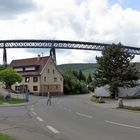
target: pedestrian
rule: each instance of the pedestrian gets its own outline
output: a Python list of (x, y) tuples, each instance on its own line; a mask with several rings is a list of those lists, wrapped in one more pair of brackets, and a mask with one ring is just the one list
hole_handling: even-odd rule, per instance
[(47, 105), (51, 105), (51, 95), (49, 91), (48, 94)]

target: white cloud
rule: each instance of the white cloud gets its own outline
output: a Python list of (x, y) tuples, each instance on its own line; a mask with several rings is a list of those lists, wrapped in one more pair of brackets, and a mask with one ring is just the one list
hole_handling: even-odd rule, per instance
[[(77, 5), (76, 0), (60, 0), (58, 3), (58, 0), (32, 0), (37, 7), (36, 11), (33, 11), (19, 15), (15, 16), (18, 18), (14, 19), (4, 20), (0, 19), (0, 32), (1, 30), (0, 38), (3, 39), (49, 39), (72, 40), (78, 40), (96, 42), (110, 43), (114, 42), (116, 43), (120, 42), (125, 45), (135, 46), (140, 47), (140, 12), (132, 10), (131, 8), (123, 9), (120, 4), (109, 5), (108, 0), (82, 0)], [(57, 57), (59, 63), (76, 62), (91, 62), (95, 61), (95, 56), (99, 53), (95, 52), (90, 53), (87, 51), (75, 51), (71, 50), (66, 53), (67, 50), (63, 53), (60, 54), (58, 51)], [(25, 57), (29, 57), (36, 54), (30, 52), (26, 52), (21, 50), (17, 50), (22, 54), (18, 56), (22, 58)], [(8, 60), (12, 59), (14, 55), (13, 53), (8, 53)], [(135, 62), (139, 60), (138, 55), (135, 59)], [(21, 55), (25, 53), (28, 55)]]

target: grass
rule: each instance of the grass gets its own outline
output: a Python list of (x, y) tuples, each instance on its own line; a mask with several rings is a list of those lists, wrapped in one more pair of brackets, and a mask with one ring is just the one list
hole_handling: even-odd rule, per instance
[[(12, 98), (11, 100), (7, 101), (1, 96), (0, 97), (0, 104), (6, 103), (13, 104), (18, 104), (26, 102), (25, 101), (24, 99), (20, 99)], [(0, 138), (0, 140), (1, 140), (1, 139)]]
[(140, 106), (126, 106), (124, 105), (123, 109), (126, 109), (136, 111), (140, 111)]
[(0, 133), (0, 140), (16, 140), (16, 139), (12, 137), (5, 134)]
[(97, 103), (105, 103), (105, 102), (102, 97), (98, 97), (94, 95), (91, 97), (91, 101)]

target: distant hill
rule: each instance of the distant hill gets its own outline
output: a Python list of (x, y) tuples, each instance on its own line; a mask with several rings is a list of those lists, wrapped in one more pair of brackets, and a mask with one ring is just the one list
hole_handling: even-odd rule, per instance
[(66, 64), (58, 65), (58, 67), (63, 74), (64, 69), (71, 69), (69, 68), (73, 69), (77, 71), (81, 70), (84, 74), (86, 76), (88, 76), (89, 73), (92, 75), (96, 69), (97, 68), (97, 64), (95, 63), (78, 63), (74, 64)]

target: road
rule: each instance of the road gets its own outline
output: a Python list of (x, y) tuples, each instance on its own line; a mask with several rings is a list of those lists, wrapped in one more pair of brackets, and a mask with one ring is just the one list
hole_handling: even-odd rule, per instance
[[(38, 139), (43, 140), (47, 139), (48, 140), (95, 140), (132, 140), (132, 139), (136, 140), (140, 140), (140, 114), (128, 111), (125, 111), (114, 109), (105, 108), (97, 105), (89, 101), (89, 95), (84, 95), (80, 96), (70, 96), (58, 97), (52, 98), (52, 105), (47, 107), (45, 97), (39, 101), (34, 105), (19, 107), (6, 107), (0, 108), (0, 124), (6, 124), (11, 126), (15, 129), (16, 128), (21, 128), (19, 136), (17, 137), (21, 140), (20, 135), (28, 135), (32, 134), (34, 136), (34, 140)], [(11, 135), (16, 135), (12, 131)]]

